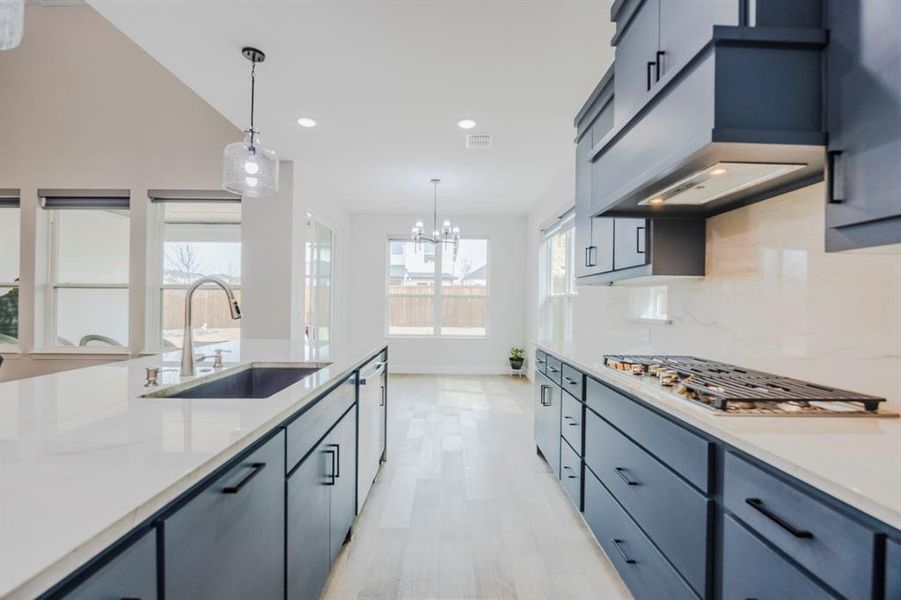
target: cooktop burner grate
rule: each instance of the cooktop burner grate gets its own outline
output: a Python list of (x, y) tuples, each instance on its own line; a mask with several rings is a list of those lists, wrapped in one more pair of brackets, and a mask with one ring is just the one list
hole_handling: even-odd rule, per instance
[(680, 393), (721, 410), (755, 410), (777, 403), (788, 403), (803, 407), (810, 403), (842, 402), (859, 404), (868, 412), (876, 412), (883, 398), (817, 384), (724, 363), (688, 356), (632, 355), (604, 355), (604, 363), (609, 367), (623, 371), (630, 371), (637, 375), (653, 375), (661, 372), (670, 374), (671, 384), (680, 386)]

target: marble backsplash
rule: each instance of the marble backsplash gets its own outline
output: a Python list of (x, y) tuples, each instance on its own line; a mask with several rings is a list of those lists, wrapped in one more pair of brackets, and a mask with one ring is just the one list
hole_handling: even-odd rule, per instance
[(901, 410), (901, 251), (896, 247), (841, 253), (824, 252), (824, 193), (822, 183), (708, 219), (707, 230), (707, 274), (705, 278), (668, 280), (667, 287), (669, 324), (648, 323), (629, 319), (629, 287), (646, 283), (602, 287), (581, 286), (573, 307), (574, 341), (596, 343), (600, 354), (606, 352), (692, 354), (884, 397), (894, 410)]

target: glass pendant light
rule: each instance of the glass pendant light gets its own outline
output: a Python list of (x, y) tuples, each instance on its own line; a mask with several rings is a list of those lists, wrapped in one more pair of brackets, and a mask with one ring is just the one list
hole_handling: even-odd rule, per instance
[(0, 51), (12, 49), (18, 46), (22, 40), (24, 29), (24, 0), (0, 0)]
[(250, 127), (244, 133), (244, 140), (226, 145), (223, 154), (223, 167), (222, 184), (224, 189), (244, 197), (268, 197), (278, 193), (279, 173), (279, 162), (275, 152), (260, 145), (259, 132), (254, 126), (255, 66), (265, 60), (265, 55), (262, 51), (246, 46), (242, 51), (243, 56), (252, 63), (251, 76), (251, 102)]

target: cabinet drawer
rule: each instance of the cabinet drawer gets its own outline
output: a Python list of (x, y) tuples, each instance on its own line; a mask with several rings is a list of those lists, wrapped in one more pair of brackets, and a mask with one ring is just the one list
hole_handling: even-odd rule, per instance
[(95, 600), (99, 598), (138, 598), (144, 600), (151, 600), (157, 597), (157, 557), (156, 530), (152, 529), (130, 545), (109, 562), (67, 594), (62, 595), (68, 600)]
[(546, 360), (547, 356), (544, 352), (540, 350), (536, 350), (535, 355), (535, 370), (541, 373), (546, 373)]
[(584, 400), (584, 377), (582, 373), (569, 365), (564, 363), (562, 366), (561, 381), (561, 387), (567, 392), (580, 401)]
[(727, 451), (725, 458), (725, 471), (723, 488), (725, 508), (775, 546), (843, 595), (852, 598), (870, 598), (873, 593), (873, 577), (875, 545), (874, 532), (793, 486)]
[(319, 399), (315, 404), (287, 425), (286, 430), (287, 457), (286, 464), (286, 472), (291, 471), (300, 461), (322, 438), (354, 402), (356, 395), (355, 376), (351, 376), (323, 398)]
[(725, 516), (724, 521), (722, 595), (723, 600), (744, 600), (755, 598), (760, 600), (790, 598), (795, 598), (809, 600), (833, 597), (799, 570), (768, 547), (729, 516)]
[(586, 405), (592, 409), (649, 452), (664, 462), (704, 493), (709, 493), (709, 469), (712, 446), (710, 442), (617, 392), (610, 387), (589, 377), (586, 388)]
[(586, 469), (585, 482), (584, 517), (599, 543), (620, 574), (634, 596), (638, 599), (697, 600), (697, 597), (617, 503), (595, 476)]
[(561, 385), (562, 365), (561, 361), (547, 354), (546, 359), (546, 374), (552, 381), (558, 385)]
[(279, 598), (284, 594), (284, 534), (285, 520), (284, 435), (280, 432), (252, 453), (163, 521), (165, 598)]
[(700, 595), (705, 593), (708, 576), (708, 524), (711, 502), (688, 484), (594, 413), (589, 412), (586, 416), (585, 461), (587, 465), (695, 590)]
[(573, 448), (564, 440), (561, 443), (561, 464), (560, 479), (564, 489), (578, 509), (581, 510), (582, 468), (581, 459)]
[(889, 539), (886, 548), (886, 564), (885, 571), (886, 575), (885, 588), (885, 598), (890, 599), (901, 598), (901, 542)]
[(561, 434), (580, 457), (583, 453), (582, 435), (583, 429), (583, 404), (566, 394), (562, 394), (561, 421)]

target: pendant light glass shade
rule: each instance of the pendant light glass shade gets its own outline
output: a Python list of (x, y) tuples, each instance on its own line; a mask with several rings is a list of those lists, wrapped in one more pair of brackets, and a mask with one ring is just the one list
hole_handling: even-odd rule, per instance
[(279, 162), (276, 153), (259, 145), (259, 135), (247, 130), (242, 141), (228, 144), (223, 151), (223, 168), (222, 185), (225, 190), (247, 197), (265, 197), (272, 196), (278, 193), (279, 172)]
[(24, 30), (24, 0), (0, 0), (0, 51), (15, 48), (21, 43)]

